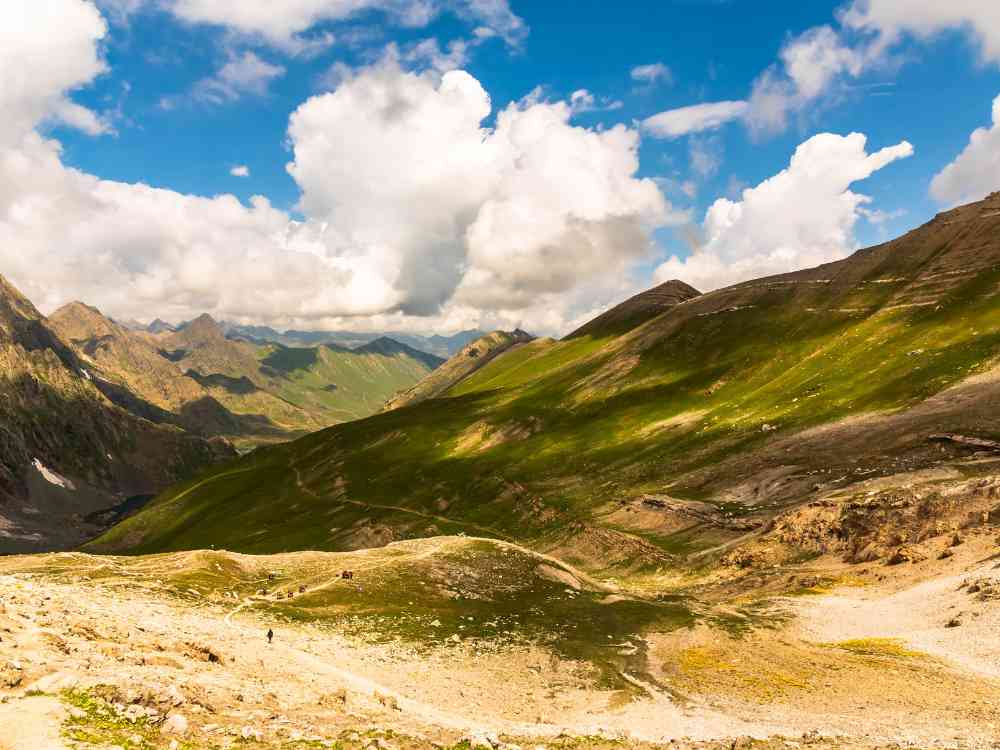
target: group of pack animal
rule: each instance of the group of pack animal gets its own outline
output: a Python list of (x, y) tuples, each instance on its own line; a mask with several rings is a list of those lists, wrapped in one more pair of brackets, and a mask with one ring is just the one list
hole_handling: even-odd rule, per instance
[[(340, 573), (340, 579), (347, 581), (353, 581), (354, 577), (354, 572), (349, 570), (345, 570)], [(277, 592), (276, 596), (278, 599), (287, 598), (293, 598), (295, 592), (290, 590), (286, 592)], [(259, 596), (266, 596), (270, 593), (267, 588), (262, 588), (257, 591)], [(269, 573), (267, 579), (270, 583), (276, 579), (276, 573)], [(305, 594), (306, 588), (303, 584), (298, 587), (298, 594)]]

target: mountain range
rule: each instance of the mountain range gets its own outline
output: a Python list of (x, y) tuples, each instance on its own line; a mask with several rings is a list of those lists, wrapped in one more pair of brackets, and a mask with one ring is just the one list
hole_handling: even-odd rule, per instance
[[(990, 746), (998, 724), (1000, 457), (1000, 202), (1000, 195), (944, 213), (905, 236), (827, 265), (703, 293), (672, 280), (617, 305), (558, 342), (517, 331), (481, 335), (443, 363), (385, 337), (348, 351), (333, 344), (298, 348), (231, 338), (207, 315), (175, 330), (129, 332), (85, 305), (72, 305), (46, 320), (5, 282), (0, 289), (1, 550), (24, 551), (69, 547), (112, 527), (72, 553), (0, 557), (0, 644), (18, 659), (0, 659), (0, 742), (34, 750), (54, 738), (101, 747), (287, 747), (514, 748), (741, 748), (870, 750), (892, 746)], [(374, 366), (389, 368), (401, 357), (424, 374), (385, 404), (366, 402), (355, 418), (301, 437), (244, 433), (259, 447), (238, 457), (227, 441), (193, 434), (195, 411), (245, 426), (249, 414), (275, 409), (259, 426), (286, 430), (279, 407), (316, 415), (335, 406), (309, 400), (365, 387)]]
[(454, 359), (439, 370), (460, 374), (438, 385), (436, 373), (413, 391), (429, 398), (400, 398), (400, 408), (318, 432), (291, 444), (262, 450), (201, 480), (197, 488), (182, 484), (91, 545), (91, 550), (143, 552), (197, 548), (211, 544), (246, 552), (353, 549), (413, 537), (459, 532), (515, 540), (593, 569), (659, 565), (708, 550), (725, 549), (749, 533), (769, 529), (777, 516), (834, 490), (844, 491), (860, 481), (926, 469), (966, 449), (959, 442), (933, 442), (935, 434), (963, 434), (986, 440), (1000, 436), (1000, 383), (995, 366), (1000, 350), (1000, 193), (948, 212), (897, 240), (860, 251), (842, 261), (699, 294), (685, 284), (672, 281), (615, 308), (563, 340), (524, 340), (468, 372)]
[(385, 337), (353, 349), (332, 345), (299, 348), (230, 339), (210, 316), (203, 315), (177, 330), (161, 322), (141, 331), (118, 323), (82, 302), (69, 303), (46, 318), (6, 280), (0, 280), (0, 397), (0, 552), (61, 548), (87, 540), (172, 482), (195, 474), (209, 464), (264, 443), (281, 441), (337, 423), (374, 414), (396, 393), (410, 387), (444, 360)]
[(354, 349), (328, 345), (305, 348), (288, 347), (275, 343), (260, 344), (227, 337), (222, 326), (205, 314), (175, 330), (153, 325), (159, 332), (130, 330), (83, 303), (72, 303), (55, 312), (50, 319), (52, 326), (91, 369), (109, 398), (152, 421), (172, 423), (196, 434), (224, 436), (243, 448), (284, 438), (376, 412), (391, 395), (415, 383), (444, 360), (395, 342), (379, 341)]
[[(386, 338), (405, 344), (413, 349), (445, 358), (452, 356), (469, 343), (484, 335), (484, 330), (466, 330), (447, 336), (438, 334), (424, 335), (399, 332), (376, 332), (289, 330), (282, 332), (267, 326), (240, 324), (224, 320), (219, 322), (220, 327), (228, 338), (259, 344), (276, 344), (297, 348), (325, 345), (353, 349), (362, 347), (374, 341)], [(181, 331), (195, 321), (184, 322), (174, 326), (158, 318), (147, 325), (134, 321), (122, 321), (122, 325), (131, 330), (158, 334)]]
[(102, 390), (99, 378), (60, 336), (55, 328), (8, 282), (0, 276), (0, 553), (59, 548), (78, 544), (107, 526), (128, 498), (147, 497), (221, 459), (236, 455), (228, 443), (191, 434), (169, 424), (158, 424), (119, 405)]

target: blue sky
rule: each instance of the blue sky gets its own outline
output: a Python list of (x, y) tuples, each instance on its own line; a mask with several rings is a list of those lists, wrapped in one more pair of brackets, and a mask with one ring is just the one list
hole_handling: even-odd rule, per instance
[[(993, 3), (874, 0), (757, 3), (717, 0), (547, 3), (494, 0), (363, 0), (348, 14), (345, 0), (295, 0), (305, 12), (256, 13), (229, 0), (106, 0), (98, 5), (105, 29), (100, 35), (83, 8), (77, 30), (69, 19), (88, 0), (40, 0), (54, 15), (20, 18), (28, 33), (64, 33), (97, 74), (38, 71), (29, 47), (6, 63), (50, 86), (38, 108), (69, 100), (88, 112), (71, 117), (34, 108), (30, 131), (58, 144), (61, 168), (105, 180), (100, 244), (84, 220), (53, 235), (51, 226), (15, 235), (47, 263), (0, 257), (0, 269), (50, 307), (81, 295), (119, 316), (182, 318), (197, 311), (275, 325), (432, 329), (515, 324), (557, 333), (626, 294), (677, 274), (703, 289), (842, 256), (854, 248), (891, 238), (956, 202), (999, 188), (995, 131), (972, 153), (969, 135), (990, 125), (993, 102), (1000, 92), (1000, 15)], [(463, 105), (476, 112), (484, 89), (493, 106), (478, 128), (491, 133), (505, 108), (526, 128), (531, 114), (552, 116), (544, 142), (510, 146), (500, 135), (465, 168), (445, 142), (398, 139), (394, 123), (354, 115), (377, 92), (436, 99), (451, 68), (465, 70)], [(134, 202), (157, 214), (199, 215), (190, 231), (112, 232), (115, 223), (137, 215)], [(796, 148), (817, 136), (796, 175), (750, 198), (742, 195), (787, 168)], [(713, 128), (676, 110), (719, 103), (736, 113)], [(374, 157), (398, 155), (352, 183), (352, 155), (370, 149)], [(65, 258), (48, 248), (67, 238), (93, 244)], [(217, 246), (235, 222), (234, 241), (248, 244), (245, 256)], [(4, 217), (3, 193), (20, 191), (13, 174), (0, 174), (0, 222)], [(234, 262), (260, 264), (227, 290)], [(152, 209), (129, 184), (162, 188)], [(430, 104), (409, 127), (419, 130), (440, 111)], [(81, 206), (88, 198), (76, 177), (63, 175)], [(79, 270), (95, 256), (103, 270), (91, 280)], [(298, 111), (308, 124), (293, 136), (289, 119)], [(269, 200), (267, 220), (254, 208), (253, 195)], [(275, 250), (262, 237), (296, 236)], [(659, 114), (669, 112), (670, 133), (654, 125)], [(875, 165), (864, 160), (884, 148), (894, 149)], [(440, 182), (420, 176), (444, 163)], [(802, 207), (799, 223), (774, 229)], [(526, 226), (548, 239), (533, 247)], [(514, 187), (534, 197), (519, 202), (509, 196)], [(851, 133), (865, 134), (867, 144), (841, 140)], [(218, 200), (235, 195), (242, 210)], [(62, 55), (56, 34), (47, 50)]]

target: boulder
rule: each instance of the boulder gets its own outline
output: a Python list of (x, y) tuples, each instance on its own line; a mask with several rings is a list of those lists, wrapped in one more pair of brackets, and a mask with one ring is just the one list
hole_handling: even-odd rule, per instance
[(161, 732), (169, 735), (184, 736), (188, 733), (189, 727), (188, 721), (184, 715), (176, 712), (170, 714), (164, 722), (161, 728)]
[(917, 549), (911, 546), (904, 545), (898, 548), (889, 558), (887, 562), (888, 565), (897, 565), (905, 563), (915, 563), (927, 559), (925, 555)]
[(465, 737), (462, 741), (468, 744), (470, 750), (494, 750), (500, 747), (501, 744), (498, 736), (494, 733), (483, 730), (476, 730)]

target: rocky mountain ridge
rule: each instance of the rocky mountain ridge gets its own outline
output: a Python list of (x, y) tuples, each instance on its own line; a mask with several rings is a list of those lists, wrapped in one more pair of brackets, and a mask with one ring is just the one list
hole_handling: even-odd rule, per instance
[(173, 426), (157, 425), (113, 404), (95, 384), (95, 378), (47, 320), (8, 282), (0, 276), (0, 553), (73, 546), (98, 533), (107, 524), (93, 515), (122, 504), (128, 497), (151, 496), (172, 482), (188, 477), (214, 462), (236, 456), (228, 444), (187, 434)]
[(333, 348), (296, 349), (232, 339), (210, 315), (202, 315), (178, 329), (157, 333), (131, 330), (102, 315), (97, 309), (78, 302), (66, 305), (51, 316), (52, 324), (94, 375), (97, 386), (115, 403), (152, 421), (174, 425), (203, 436), (222, 435), (244, 447), (279, 440), (373, 412), (396, 391), (413, 383), (440, 363), (440, 359), (398, 344), (382, 343), (379, 348), (352, 350)]

